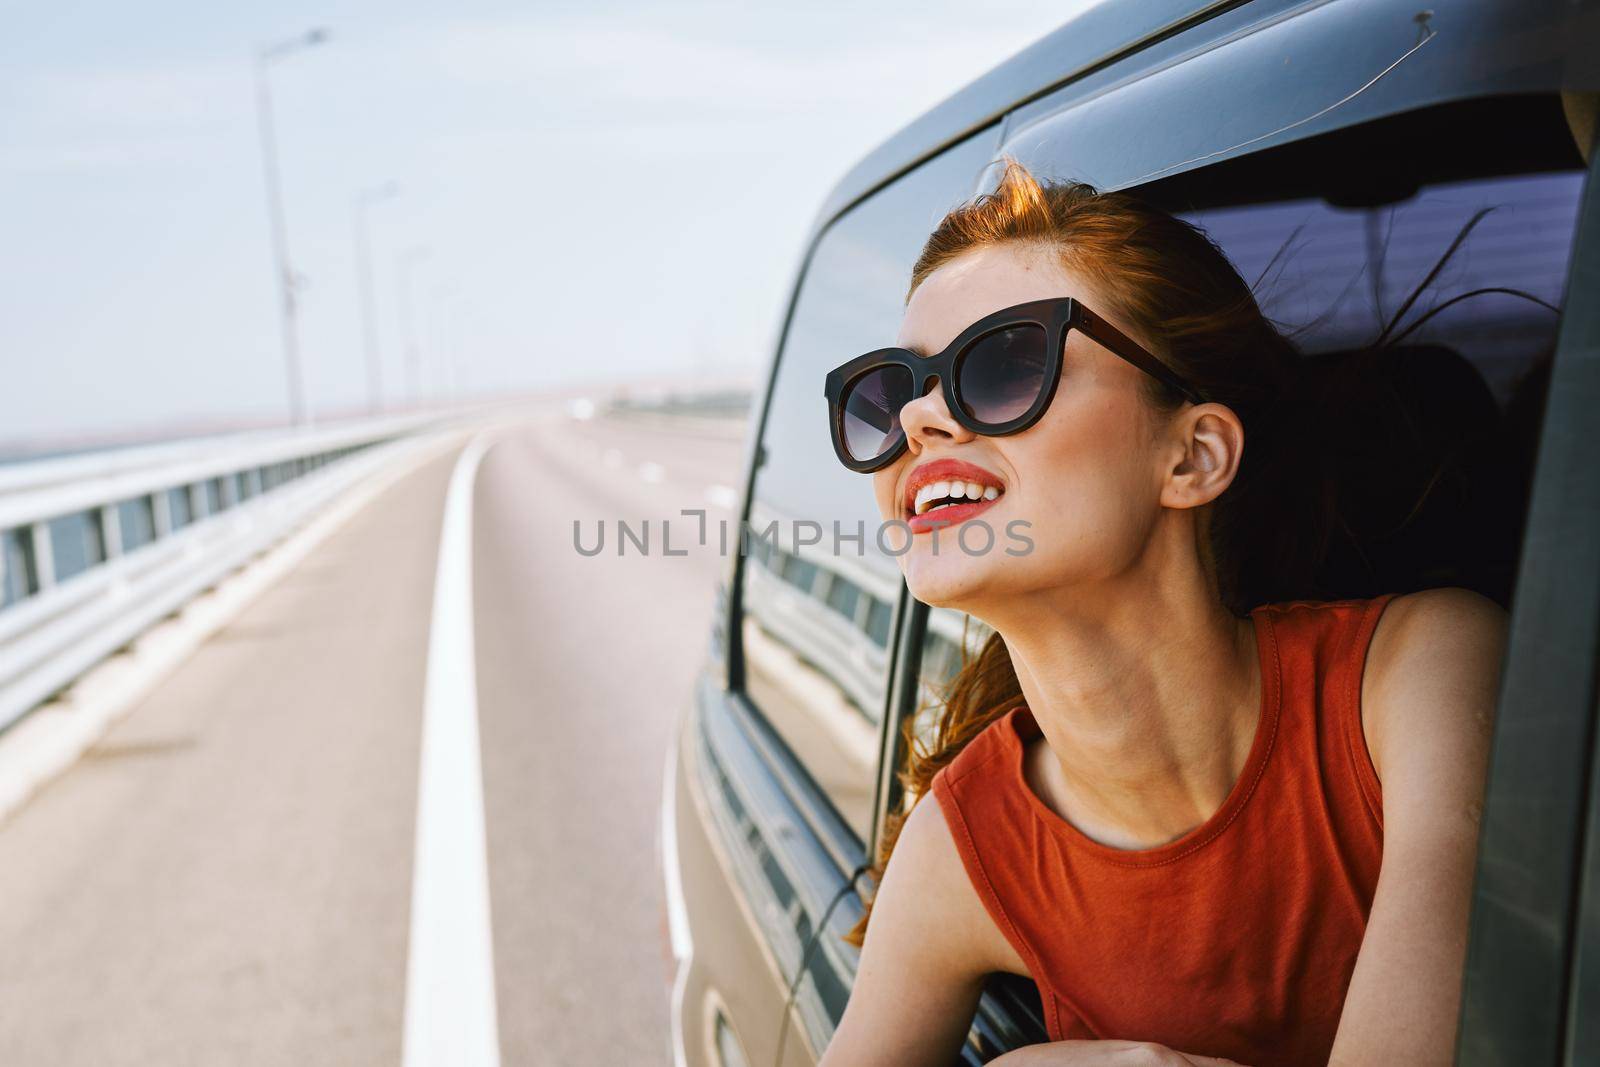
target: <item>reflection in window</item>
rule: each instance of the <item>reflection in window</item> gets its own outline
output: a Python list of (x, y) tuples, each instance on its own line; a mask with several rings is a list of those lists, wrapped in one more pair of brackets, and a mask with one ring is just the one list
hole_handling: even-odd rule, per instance
[(925, 636), (921, 668), (921, 678), (926, 685), (936, 688), (948, 684), (959, 671), (965, 660), (958, 639), (940, 630), (930, 630)]
[[(792, 540), (751, 552), (745, 567), (745, 618), (742, 635), (745, 654), (745, 690), (845, 814), (868, 818), (888, 653), (869, 631), (867, 613), (860, 611), (861, 600), (886, 607), (898, 593), (898, 572), (874, 571), (853, 554), (834, 555), (823, 545), (796, 545)], [(751, 523), (762, 530), (773, 517), (757, 502)]]
[(880, 648), (886, 648), (890, 637), (892, 618), (892, 610), (889, 604), (882, 600), (874, 598), (869, 605), (866, 623), (866, 631), (872, 642)]
[[(976, 618), (948, 608), (929, 608), (927, 628), (923, 637), (918, 692), (913, 718), (913, 733), (920, 750), (926, 752), (932, 749), (937, 723), (944, 710), (949, 686), (965, 663), (976, 658), (993, 632), (992, 628)], [(908, 810), (913, 797), (908, 794), (902, 796), (903, 810)], [(906, 753), (901, 753), (900, 768), (905, 766)]]
[(845, 618), (854, 620), (861, 597), (860, 588), (843, 575), (834, 574), (831, 578), (826, 597), (826, 604)]
[[(822, 386), (827, 371), (853, 356), (894, 342), (914, 261), (942, 214), (972, 195), (996, 142), (992, 129), (968, 139), (877, 192), (832, 224), (813, 250), (784, 340), (763, 430), (764, 459), (756, 472), (749, 526), (759, 533), (776, 520), (780, 537), (775, 547), (756, 543), (742, 568), (744, 616), (737, 637), (743, 648), (744, 690), (861, 839), (867, 840), (876, 780), (880, 725), (886, 698), (892, 622), (902, 587), (898, 566), (876, 544), (880, 520), (870, 478), (847, 470), (836, 460), (827, 428)], [(820, 544), (796, 544), (815, 537), (815, 523), (823, 530)]]
[(818, 569), (815, 563), (795, 557), (791, 557), (786, 567), (783, 577), (797, 589), (804, 593), (810, 593), (814, 586)]

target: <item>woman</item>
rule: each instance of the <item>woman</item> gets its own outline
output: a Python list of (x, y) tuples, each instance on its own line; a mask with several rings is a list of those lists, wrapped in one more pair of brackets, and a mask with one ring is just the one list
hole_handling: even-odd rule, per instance
[[(997, 632), (954, 681), (930, 752), (915, 752), (903, 779), (919, 802), (886, 834), (878, 891), (853, 940), (862, 946), (856, 983), (823, 1067), (948, 1065), (964, 1039), (986, 974), (1006, 970), (1038, 983), (1052, 1041), (1001, 1056), (1003, 1064), (1426, 1064), (1452, 1061), (1478, 824), (1506, 618), (1497, 603), (1461, 587), (1338, 601), (1310, 598), (1334, 522), (1315, 453), (1362, 427), (1337, 418), (1311, 423), (1320, 388), (1222, 253), (1197, 229), (1131, 197), (1072, 183), (1043, 186), (1010, 159), (997, 189), (944, 218), (917, 261), (896, 348), (866, 354), (829, 375), (830, 414), (840, 459), (870, 476), (883, 519), (907, 523), (903, 575), (918, 600), (971, 613)], [(1020, 555), (1006, 538), (958, 537), (965, 527), (1014, 530), (1021, 519), (1033, 548)]]

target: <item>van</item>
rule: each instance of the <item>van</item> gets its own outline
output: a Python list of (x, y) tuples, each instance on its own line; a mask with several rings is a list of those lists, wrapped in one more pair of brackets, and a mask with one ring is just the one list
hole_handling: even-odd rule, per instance
[[(1452, 353), (1505, 424), (1501, 490), (1492, 509), (1449, 509), (1369, 569), (1370, 591), (1471, 583), (1509, 608), (1511, 624), (1480, 842), (1457, 1063), (1600, 1063), (1600, 793), (1595, 728), (1600, 639), (1600, 453), (1588, 431), (1600, 424), (1600, 189), (1592, 178), (1595, 105), (1600, 84), (1600, 7), (1558, 0), (1466, 0), (1429, 9), (1396, 0), (1127, 0), (1093, 7), (915, 120), (847, 173), (823, 203), (799, 266), (748, 446), (742, 505), (750, 548), (729, 555), (705, 665), (680, 721), (662, 800), (663, 865), (675, 972), (671, 996), (673, 1060), (697, 1067), (803, 1067), (819, 1059), (850, 996), (858, 951), (843, 939), (874, 890), (868, 870), (888, 813), (904, 810), (902, 726), (918, 731), (939, 684), (985, 636), (976, 621), (914, 601), (874, 534), (879, 520), (866, 482), (835, 461), (825, 421), (824, 373), (853, 355), (893, 342), (916, 253), (946, 210), (995, 185), (1002, 156), (1016, 157), (1038, 176), (1135, 191), (1204, 228), (1255, 286), (1264, 310), (1309, 354), (1367, 344), (1477, 211), (1491, 207), (1428, 291), (1429, 319), (1408, 340)], [(993, 975), (973, 1019), (960, 1062), (975, 1064), (1046, 1037), (1037, 989), (1024, 978)], [(1451, 294), (1513, 288), (1534, 299), (1491, 291), (1442, 307)], [(1485, 546), (1465, 573), (1461, 545)]]

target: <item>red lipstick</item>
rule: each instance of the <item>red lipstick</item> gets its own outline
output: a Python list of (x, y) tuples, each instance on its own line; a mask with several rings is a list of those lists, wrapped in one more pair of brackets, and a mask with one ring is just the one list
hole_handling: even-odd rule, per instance
[[(985, 510), (996, 502), (1005, 490), (1004, 482), (998, 475), (977, 465), (959, 460), (945, 458), (924, 463), (912, 469), (907, 477), (902, 497), (903, 514), (913, 534), (933, 531), (961, 523)], [(924, 501), (928, 509), (917, 515), (917, 496), (927, 486), (936, 486), (940, 483), (949, 483), (948, 491)], [(978, 499), (971, 499), (965, 488), (968, 483), (976, 484), (982, 492)]]

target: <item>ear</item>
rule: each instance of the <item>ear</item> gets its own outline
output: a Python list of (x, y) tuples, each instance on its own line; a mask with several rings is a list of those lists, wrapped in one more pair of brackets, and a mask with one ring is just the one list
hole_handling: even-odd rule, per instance
[(1183, 410), (1172, 418), (1169, 430), (1172, 449), (1166, 454), (1177, 458), (1166, 474), (1160, 498), (1161, 505), (1174, 508), (1193, 508), (1209, 503), (1223, 492), (1235, 478), (1243, 453), (1244, 435), (1242, 423), (1231, 409), (1219, 403), (1206, 403)]

